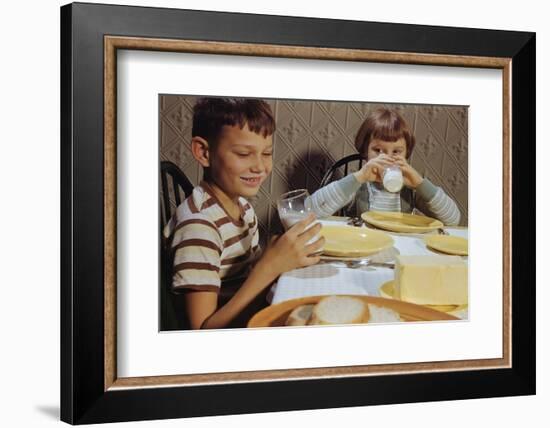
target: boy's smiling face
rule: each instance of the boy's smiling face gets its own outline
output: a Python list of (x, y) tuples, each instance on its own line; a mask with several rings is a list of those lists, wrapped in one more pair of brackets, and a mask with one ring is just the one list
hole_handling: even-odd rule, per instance
[(230, 198), (234, 199), (239, 196), (248, 197), (255, 196), (263, 182), (272, 170), (272, 136), (264, 137), (249, 130), (246, 123), (242, 130), (237, 126), (223, 126), (217, 143), (213, 149), (209, 151), (209, 158), (210, 180)]

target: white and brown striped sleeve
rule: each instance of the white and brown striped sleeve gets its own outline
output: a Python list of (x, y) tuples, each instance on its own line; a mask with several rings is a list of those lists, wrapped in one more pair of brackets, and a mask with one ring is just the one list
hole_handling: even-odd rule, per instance
[(172, 244), (172, 248), (174, 256), (172, 288), (175, 292), (189, 290), (212, 291), (219, 292), (221, 286), (220, 273), (223, 244), (219, 231), (215, 224), (206, 217), (197, 213), (179, 222), (175, 228)]

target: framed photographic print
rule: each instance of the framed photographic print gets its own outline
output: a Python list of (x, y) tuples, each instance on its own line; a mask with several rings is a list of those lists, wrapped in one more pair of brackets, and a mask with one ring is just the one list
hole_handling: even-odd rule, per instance
[(61, 308), (62, 420), (75, 424), (535, 394), (534, 150), (535, 136), (535, 35), (531, 33), (75, 3), (61, 8), (62, 99), (62, 295)]

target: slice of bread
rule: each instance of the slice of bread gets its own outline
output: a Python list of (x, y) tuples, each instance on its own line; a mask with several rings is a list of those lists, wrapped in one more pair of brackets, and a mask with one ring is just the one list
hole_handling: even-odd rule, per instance
[(322, 325), (343, 324), (366, 323), (370, 319), (368, 305), (362, 300), (358, 298), (346, 296), (329, 296), (322, 298), (314, 307), (307, 325)]
[(286, 326), (302, 326), (306, 325), (311, 315), (314, 305), (315, 304), (307, 304), (305, 305), (301, 305), (295, 308), (289, 315), (285, 323)]
[(385, 307), (380, 306), (373, 304), (368, 304), (369, 312), (370, 316), (369, 323), (383, 323), (398, 322), (402, 321), (398, 312), (392, 309)]

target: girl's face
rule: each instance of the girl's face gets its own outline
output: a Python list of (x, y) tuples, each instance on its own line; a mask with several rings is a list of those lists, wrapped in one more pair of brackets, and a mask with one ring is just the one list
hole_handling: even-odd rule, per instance
[[(406, 158), (407, 156), (407, 150), (406, 143), (404, 137), (392, 142), (376, 139), (372, 139), (368, 145), (366, 156), (367, 160), (373, 159), (381, 154), (385, 154), (389, 156), (396, 156)], [(362, 154), (365, 156), (365, 153)]]

